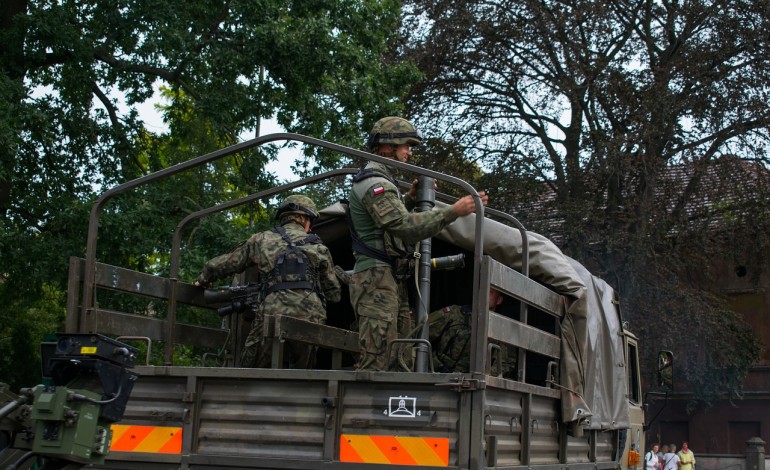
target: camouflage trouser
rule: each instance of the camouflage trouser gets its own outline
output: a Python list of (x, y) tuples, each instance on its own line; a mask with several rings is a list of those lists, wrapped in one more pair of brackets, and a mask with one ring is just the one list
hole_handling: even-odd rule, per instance
[[(263, 327), (264, 323), (262, 314), (257, 313), (251, 327), (250, 332), (246, 339), (244, 348), (241, 359), (241, 367), (264, 368), (271, 368), (272, 346), (272, 339), (263, 337)], [(293, 369), (312, 369), (315, 365), (317, 347), (310, 345), (287, 340), (284, 344), (284, 363), (278, 367)]]
[(404, 337), (411, 332), (412, 326), (411, 315), (406, 294), (406, 288), (395, 281), (389, 267), (377, 267), (353, 274), (349, 288), (352, 305), (357, 317), (359, 331), (360, 355), (359, 370), (390, 370), (398, 365), (397, 357), (401, 355), (406, 365), (411, 368), (411, 347), (399, 347), (392, 352), (390, 358), (386, 357), (388, 343), (399, 337)]
[[(434, 351), (433, 357), (434, 367), (437, 372), (453, 372), (468, 373), (470, 369), (470, 342), (468, 342), (461, 351), (456, 350), (446, 351)], [(500, 350), (494, 349), (491, 355), (490, 374), (496, 376), (500, 375), (505, 378), (516, 379), (517, 375), (517, 350), (507, 345), (500, 345)]]

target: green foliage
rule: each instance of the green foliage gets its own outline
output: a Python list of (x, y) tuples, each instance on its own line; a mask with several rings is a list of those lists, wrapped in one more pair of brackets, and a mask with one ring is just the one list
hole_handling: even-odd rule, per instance
[[(411, 64), (390, 62), (387, 55), (397, 35), (401, 2), (372, 0), (292, 2), (265, 0), (253, 2), (168, 1), (140, 0), (84, 3), (10, 0), (0, 25), (0, 202), (0, 255), (0, 280), (7, 328), (15, 328), (6, 343), (31, 349), (39, 332), (62, 330), (61, 318), (40, 323), (30, 313), (47, 288), (64, 291), (69, 256), (83, 256), (90, 208), (97, 194), (124, 182), (236, 143), (240, 135), (254, 131), (262, 120), (273, 117), (288, 130), (351, 145), (360, 143), (362, 125), (374, 121), (381, 113), (398, 111), (398, 98), (418, 75)], [(172, 234), (179, 220), (204, 208), (275, 186), (275, 177), (265, 171), (265, 164), (276, 156), (277, 146), (253, 149), (111, 199), (102, 213), (97, 249), (98, 261), (157, 274), (168, 274)], [(226, 250), (267, 221), (269, 201), (259, 201), (244, 207), (191, 222), (182, 233), (181, 279), (193, 279), (205, 260)], [(169, 105), (162, 110), (169, 131), (156, 135), (145, 130), (137, 107), (153, 95), (159, 84)], [(338, 154), (307, 152), (319, 170), (337, 165)], [(31, 384), (18, 382), (8, 361), (0, 367), (0, 377), (16, 386)], [(148, 307), (139, 302), (131, 308), (141, 311)]]
[[(452, 142), (429, 138), (423, 141), (421, 145), (414, 150), (415, 154), (409, 163), (436, 171), (445, 173), (461, 179), (475, 186), (479, 190), (484, 189), (478, 186), (483, 174), (479, 166), (466, 158), (465, 149)], [(444, 184), (438, 186), (438, 191), (458, 197), (467, 194), (463, 188)]]
[(5, 284), (0, 284), (0, 301), (5, 306), (0, 313), (0, 368), (3, 372), (3, 380), (9, 383), (21, 385), (33, 385), (40, 382), (40, 341), (51, 326), (62, 323), (65, 316), (66, 292), (46, 283), (40, 290), (40, 297), (31, 302), (19, 301), (19, 296)]
[[(750, 192), (768, 194), (750, 174), (724, 178), (726, 183), (742, 182), (754, 189), (724, 187), (712, 192), (714, 163), (730, 153), (742, 162), (759, 161), (757, 173), (768, 173), (770, 140), (770, 113), (765, 97), (770, 70), (766, 7), (750, 0), (725, 0), (660, 4), (655, 2), (540, 1), (516, 2), (491, 1), (415, 0), (409, 2), (405, 29), (410, 35), (402, 55), (415, 61), (427, 79), (413, 89), (407, 110), (422, 127), (465, 150), (466, 156), (494, 169), (484, 184), (491, 190), (490, 206), (514, 209), (529, 228), (554, 237), (568, 254), (584, 263), (620, 290), (625, 313), (647, 349), (655, 351), (668, 328), (696, 328), (698, 338), (710, 338), (693, 350), (673, 341), (667, 343), (682, 360), (679, 369), (690, 379), (702, 374), (694, 390), (703, 401), (711, 401), (718, 391), (734, 390), (758, 354), (738, 316), (724, 314), (724, 299), (710, 293), (720, 291), (718, 264), (753, 253), (752, 269), (766, 269), (769, 256), (768, 198), (748, 198)], [(757, 242), (731, 244), (737, 231)], [(726, 358), (719, 347), (732, 343), (733, 354)], [(692, 350), (704, 351), (702, 359), (690, 360)], [(710, 273), (693, 280), (691, 272)]]

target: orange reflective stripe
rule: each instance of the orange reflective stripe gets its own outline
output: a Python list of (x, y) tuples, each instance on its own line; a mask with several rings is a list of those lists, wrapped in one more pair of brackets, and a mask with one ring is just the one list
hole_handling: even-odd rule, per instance
[(176, 427), (148, 426), (132, 425), (123, 425), (113, 424), (111, 427), (113, 434), (110, 451), (134, 452), (157, 453), (166, 453), (177, 454), (181, 453), (182, 443), (182, 427)]
[(157, 452), (161, 453), (180, 454), (182, 447), (182, 432), (180, 427), (179, 432), (175, 432), (173, 435)]
[(449, 456), (449, 438), (431, 438), (396, 436), (378, 436), (343, 434), (340, 438), (340, 461), (345, 462), (372, 463), (423, 466), (448, 466)]
[[(111, 427), (113, 431), (113, 439), (110, 448), (111, 451), (133, 451), (138, 443), (142, 441), (151, 431), (153, 427), (149, 426), (136, 426), (112, 425)], [(121, 437), (118, 439), (115, 438), (115, 428), (123, 428), (120, 433)]]

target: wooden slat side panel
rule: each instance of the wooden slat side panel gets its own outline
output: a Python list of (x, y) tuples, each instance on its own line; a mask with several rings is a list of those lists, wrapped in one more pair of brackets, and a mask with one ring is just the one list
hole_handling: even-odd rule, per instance
[(490, 339), (505, 343), (531, 351), (549, 357), (557, 359), (560, 357), (560, 339), (556, 336), (533, 327), (496, 313), (490, 311), (489, 328), (488, 334)]
[(530, 305), (542, 310), (560, 319), (563, 314), (563, 305), (564, 301), (562, 296), (544, 286), (514, 270), (490, 258), (490, 272), (491, 284), (502, 291), (511, 296)]
[[(154, 341), (163, 340), (165, 321), (160, 319), (105, 310), (97, 310), (99, 333), (118, 336), (145, 336)], [(175, 343), (216, 349), (223, 347), (228, 335), (228, 330), (217, 329), (186, 324), (177, 323), (175, 333)]]
[[(170, 294), (171, 279), (139, 272), (102, 263), (96, 263), (95, 283), (97, 287), (166, 300)], [(178, 282), (177, 289), (177, 298), (180, 303), (202, 307), (211, 308), (203, 299), (203, 289), (183, 282)]]
[[(582, 437), (577, 438), (567, 435), (566, 434), (567, 444), (566, 446), (567, 460), (570, 464), (576, 463), (585, 463), (590, 462), (590, 449), (589, 436), (592, 431), (586, 431)], [(606, 457), (603, 461), (607, 461)]]
[[(268, 331), (273, 335), (285, 339), (298, 341), (313, 344), (321, 347), (337, 349), (355, 353), (360, 352), (360, 347), (358, 343), (358, 333), (351, 331), (311, 322), (283, 315), (277, 315), (275, 318), (275, 328)], [(266, 316), (266, 320), (271, 316)]]
[(618, 431), (596, 431), (596, 460), (599, 462), (611, 462), (616, 453), (616, 445), (618, 437)]

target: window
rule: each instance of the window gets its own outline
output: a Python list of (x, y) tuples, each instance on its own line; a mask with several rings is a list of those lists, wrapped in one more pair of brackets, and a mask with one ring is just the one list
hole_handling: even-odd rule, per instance
[(628, 399), (633, 402), (638, 404), (641, 403), (641, 394), (639, 372), (638, 353), (636, 343), (629, 339), (627, 339), (627, 358), (626, 365), (627, 377)]

